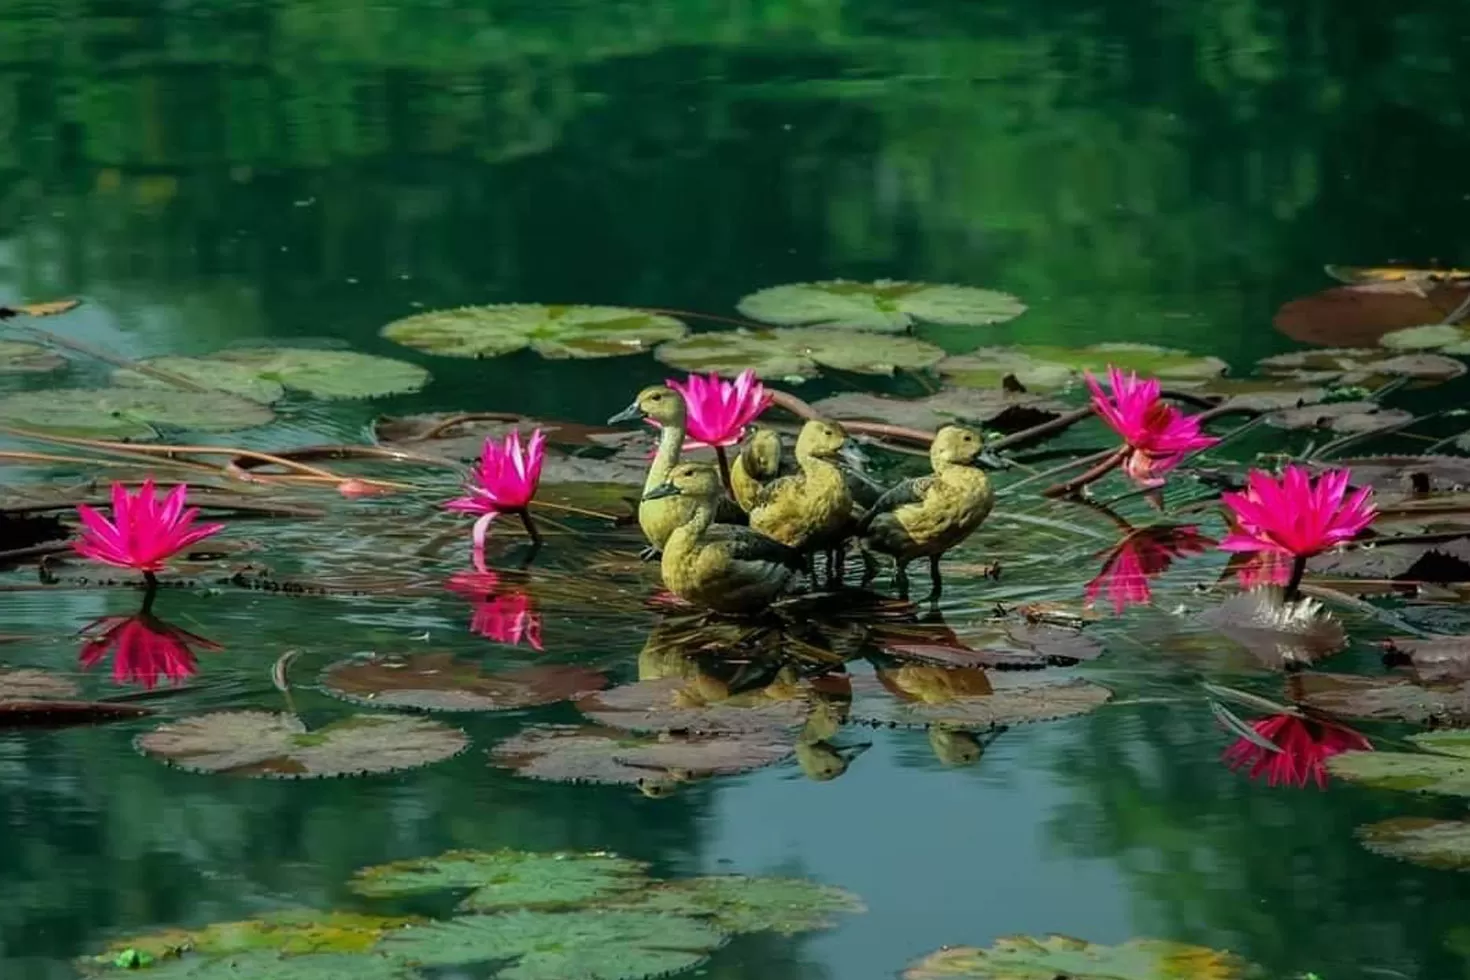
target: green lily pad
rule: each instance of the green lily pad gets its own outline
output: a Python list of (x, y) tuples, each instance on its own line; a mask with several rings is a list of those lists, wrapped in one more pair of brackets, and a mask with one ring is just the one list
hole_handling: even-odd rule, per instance
[(1135, 939), (1118, 946), (1104, 946), (1054, 934), (1043, 939), (1021, 936), (1001, 937), (988, 949), (969, 946), (944, 947), (909, 966), (903, 974), (904, 980), (941, 980), (946, 977), (961, 980), (1187, 980), (1243, 980), (1260, 975), (1253, 966), (1231, 953), (1160, 940)]
[(303, 723), (292, 715), (255, 711), (221, 711), (167, 723), (137, 738), (137, 749), (174, 766), (194, 772), (275, 778), (315, 778), (382, 773), (418, 767), (455, 756), (468, 745), (468, 737), (459, 729), (419, 717), (399, 715), (354, 715), (309, 733)]
[(558, 664), (540, 664), (492, 674), (482, 673), (480, 661), (459, 661), (450, 653), (425, 652), (409, 656), (382, 656), (344, 660), (327, 667), (321, 681), (327, 692), (348, 701), (372, 706), (406, 708), (430, 711), (501, 711), (571, 700), (607, 686), (604, 674), (581, 666)]
[(800, 879), (722, 875), (671, 881), (634, 895), (628, 908), (705, 917), (717, 928), (730, 933), (774, 932), (789, 935), (832, 927), (837, 914), (865, 913), (866, 907), (857, 896), (845, 890)]
[(1447, 730), (1443, 731), (1424, 732), (1409, 736), (1409, 740), (1424, 749), (1438, 754), (1470, 759), (1470, 731), (1462, 730)]
[(996, 324), (1010, 320), (1027, 310), (1018, 298), (1006, 293), (973, 287), (881, 280), (874, 282), (832, 280), (770, 287), (747, 296), (738, 303), (739, 312), (753, 320), (784, 326), (819, 325), (885, 332), (903, 332), (916, 321), (959, 326)]
[(52, 371), (65, 365), (66, 359), (52, 350), (40, 345), (24, 342), (0, 339), (0, 374), (15, 373), (43, 373)]
[(419, 980), (421, 973), (379, 955), (351, 954), (323, 954), (283, 957), (274, 953), (261, 951), (214, 957), (204, 957), (188, 954), (138, 970), (128, 969), (129, 974), (139, 973), (154, 980)]
[(749, 368), (762, 378), (814, 378), (822, 368), (876, 375), (890, 375), (900, 370), (918, 371), (934, 366), (945, 357), (941, 348), (906, 336), (863, 334), (841, 329), (812, 327), (762, 330), (740, 330), (700, 333), (659, 347), (655, 355), (662, 363), (694, 373), (711, 372), (732, 376)]
[(1470, 822), (1413, 817), (1399, 817), (1360, 827), (1356, 833), (1367, 849), (1382, 855), (1437, 869), (1463, 871), (1470, 870)]
[(194, 392), (167, 389), (117, 387), (100, 389), (70, 389), (18, 392), (0, 398), (0, 423), (58, 434), (103, 437), (113, 439), (146, 439), (155, 435), (155, 424), (196, 431), (227, 432), (265, 425), (275, 417), (267, 406), (220, 391)]
[(493, 765), (509, 768), (523, 776), (547, 781), (640, 786), (645, 792), (671, 789), (673, 785), (705, 777), (745, 772), (784, 761), (793, 753), (793, 739), (780, 733), (764, 732), (708, 737), (678, 736), (642, 737), (611, 729), (582, 726), (544, 726), (529, 727), (495, 746), (490, 755)]
[(361, 869), (349, 884), (359, 894), (379, 897), (458, 889), (472, 889), (460, 907), (478, 911), (493, 911), (517, 908), (557, 908), (581, 905), (619, 893), (648, 886), (645, 863), (602, 853), (533, 853), (506, 850), (495, 852), (453, 851), (431, 858), (402, 861)]
[(638, 980), (669, 975), (695, 967), (725, 941), (725, 936), (711, 925), (689, 917), (637, 911), (590, 910), (564, 913), (520, 911), (495, 915), (469, 916), (430, 924), (387, 938), (381, 946), (389, 956), (415, 966), (444, 967), (496, 961), (514, 961), (494, 975), (501, 980)]
[(426, 312), (395, 321), (382, 329), (381, 336), (406, 346), (444, 356), (483, 358), (508, 354), (528, 347), (545, 357), (555, 359), (612, 357), (646, 352), (661, 342), (675, 340), (687, 334), (687, 325), (672, 317), (630, 308), (599, 306), (520, 304), (502, 304)]
[(285, 956), (364, 953), (369, 951), (388, 933), (420, 921), (412, 918), (393, 918), (345, 912), (323, 912), (311, 910), (288, 910), (242, 921), (215, 923), (196, 929), (174, 928), (113, 942), (94, 962), (113, 962), (124, 951), (133, 950), (158, 962), (185, 952), (210, 957), (264, 951)]
[(1407, 753), (1368, 751), (1349, 751), (1327, 759), (1327, 768), (1332, 775), (1378, 789), (1388, 789), (1453, 796), (1470, 796), (1470, 759), (1427, 753)]
[[(141, 362), (209, 387), (263, 403), (273, 402), (282, 397), (286, 388), (320, 399), (359, 399), (418, 391), (429, 381), (429, 372), (415, 364), (351, 351), (302, 348), (245, 348), (222, 351), (206, 357), (160, 357)], [(119, 369), (114, 375), (115, 384), (152, 387), (166, 386), (164, 382), (129, 369)]]
[(1436, 324), (1404, 328), (1387, 333), (1378, 341), (1383, 347), (1398, 350), (1437, 350), (1444, 354), (1461, 356), (1470, 355), (1470, 330), (1462, 324)]
[(1079, 381), (1084, 370), (1101, 376), (1110, 365), (1181, 387), (1204, 383), (1225, 373), (1228, 364), (1218, 358), (1195, 355), (1185, 351), (1143, 344), (1109, 343), (1077, 348), (1038, 345), (981, 348), (970, 353), (946, 358), (937, 368), (947, 381), (966, 387), (988, 389), (1001, 387), (1005, 377), (1011, 376), (1029, 390), (1052, 390), (1064, 388)]

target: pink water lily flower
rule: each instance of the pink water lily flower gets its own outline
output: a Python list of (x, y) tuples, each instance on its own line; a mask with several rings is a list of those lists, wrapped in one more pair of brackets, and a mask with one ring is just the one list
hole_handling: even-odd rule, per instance
[(705, 377), (692, 374), (682, 383), (673, 379), (666, 381), (667, 386), (683, 395), (687, 409), (687, 437), (683, 448), (687, 450), (708, 447), (726, 447), (738, 444), (743, 437), (746, 427), (762, 414), (771, 403), (772, 397), (757, 378), (753, 370), (748, 369), (741, 372), (732, 384), (713, 373)]
[[(490, 523), (500, 514), (517, 513), (525, 517), (528, 506), (536, 492), (545, 456), (546, 436), (538, 427), (533, 433), (528, 444), (523, 445), (518, 431), (510, 432), (501, 443), (489, 437), (485, 441), (479, 463), (472, 471), (465, 488), (467, 494), (444, 504), (448, 510), (479, 515), (472, 532), (472, 555), (475, 568), (482, 572), (486, 571), (484, 560), (485, 540)], [(535, 540), (534, 526), (527, 520), (527, 526)]]
[(1249, 766), (1249, 776), (1253, 779), (1264, 776), (1269, 786), (1285, 785), (1303, 787), (1310, 781), (1324, 789), (1329, 777), (1324, 763), (1332, 756), (1351, 750), (1372, 751), (1374, 746), (1364, 736), (1343, 726), (1323, 721), (1311, 720), (1292, 714), (1280, 714), (1251, 722), (1250, 727), (1261, 737), (1275, 745), (1281, 751), (1273, 752), (1242, 736), (1224, 751), (1223, 759), (1233, 771)]
[(180, 683), (197, 673), (197, 665), (191, 644), (209, 652), (224, 649), (220, 645), (160, 620), (146, 613), (125, 616), (107, 616), (94, 621), (83, 628), (83, 634), (91, 634), (79, 653), (79, 664), (88, 670), (111, 653), (112, 659), (112, 681), (119, 685), (135, 684), (151, 690), (161, 677), (172, 683)]
[(74, 544), (76, 552), (87, 558), (113, 566), (141, 571), (148, 577), (162, 570), (169, 559), (190, 546), (222, 530), (223, 524), (194, 525), (200, 511), (195, 508), (185, 509), (187, 485), (178, 483), (161, 502), (157, 498), (155, 483), (151, 478), (144, 481), (136, 494), (130, 495), (122, 482), (112, 485), (112, 520), (87, 505), (78, 505), (77, 512), (83, 526), (80, 540)]
[(1143, 486), (1156, 486), (1163, 483), (1163, 475), (1175, 467), (1189, 454), (1217, 443), (1218, 438), (1202, 434), (1198, 418), (1185, 415), (1161, 398), (1159, 381), (1155, 380), (1140, 380), (1134, 372), (1124, 373), (1111, 365), (1108, 369), (1111, 394), (1105, 393), (1097, 380), (1088, 372), (1084, 372), (1086, 382), (1091, 391), (1093, 409), (1126, 443), (1128, 452), (1123, 464), (1125, 472)]
[(1085, 587), (1086, 600), (1092, 605), (1105, 590), (1116, 611), (1119, 615), (1130, 605), (1151, 602), (1150, 580), (1166, 571), (1176, 558), (1200, 553), (1214, 541), (1199, 534), (1196, 526), (1157, 526), (1133, 530), (1108, 552), (1102, 570)]
[(1231, 512), (1234, 528), (1220, 544), (1222, 550), (1246, 553), (1269, 553), (1303, 560), (1351, 539), (1370, 525), (1376, 516), (1371, 488), (1365, 487), (1346, 498), (1350, 474), (1346, 469), (1325, 470), (1314, 481), (1306, 467), (1287, 465), (1279, 481), (1260, 469), (1249, 472), (1245, 492), (1224, 493), (1221, 500)]

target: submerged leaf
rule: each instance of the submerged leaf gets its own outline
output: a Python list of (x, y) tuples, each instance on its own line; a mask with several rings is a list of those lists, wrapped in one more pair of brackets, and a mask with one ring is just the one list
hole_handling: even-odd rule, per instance
[(744, 772), (783, 762), (794, 752), (791, 737), (782, 733), (760, 732), (735, 735), (641, 737), (620, 731), (583, 726), (532, 726), (496, 745), (490, 754), (492, 764), (514, 770), (520, 775), (540, 780), (640, 786), (649, 789), (661, 789), (693, 779)]
[(40, 345), (18, 341), (0, 339), (0, 374), (17, 373), (43, 373), (53, 371), (65, 365), (66, 359), (52, 350)]
[(730, 933), (773, 932), (790, 935), (834, 926), (836, 915), (866, 912), (866, 907), (856, 895), (842, 889), (801, 879), (734, 875), (720, 875), (670, 881), (631, 896), (627, 908), (707, 917), (713, 926)]
[(143, 975), (156, 980), (419, 980), (420, 974), (408, 967), (378, 955), (350, 954), (320, 954), (285, 957), (269, 952), (249, 952), (216, 957), (201, 957), (190, 954), (158, 963), (144, 971)]
[[(348, 350), (297, 348), (238, 348), (199, 357), (158, 357), (142, 363), (213, 388), (267, 404), (279, 399), (286, 388), (320, 399), (359, 399), (419, 391), (429, 380), (429, 372), (414, 364)], [(142, 373), (122, 368), (113, 375), (115, 383), (156, 387), (164, 384)]]
[(981, 348), (966, 354), (946, 358), (937, 368), (948, 381), (970, 388), (999, 389), (1009, 375), (1029, 390), (1055, 390), (1079, 382), (1083, 371), (1101, 375), (1111, 366), (1162, 379), (1167, 385), (1190, 386), (1216, 378), (1227, 370), (1227, 363), (1215, 357), (1195, 355), (1185, 351), (1143, 344), (1123, 343), (1105, 343), (1076, 348), (1039, 345)]
[(776, 699), (763, 696), (762, 692), (715, 699), (702, 688), (679, 677), (636, 682), (591, 695), (577, 703), (578, 710), (594, 721), (618, 729), (641, 732), (689, 732), (695, 734), (743, 734), (781, 732), (796, 729), (805, 721), (809, 706), (803, 698)]
[(855, 333), (841, 329), (812, 327), (710, 332), (698, 334), (658, 347), (655, 355), (662, 363), (694, 373), (711, 372), (732, 376), (750, 368), (761, 378), (815, 377), (824, 368), (876, 375), (890, 375), (900, 370), (921, 370), (937, 364), (944, 356), (942, 349), (910, 337)]
[(641, 980), (687, 970), (704, 961), (710, 952), (725, 942), (724, 935), (711, 926), (689, 917), (636, 911), (590, 910), (564, 913), (520, 911), (496, 915), (478, 915), (437, 922), (391, 937), (382, 944), (387, 955), (416, 966), (445, 967), (496, 961), (514, 961), (494, 975), (503, 980)]
[(522, 304), (502, 304), (425, 312), (396, 321), (381, 329), (382, 337), (409, 347), (444, 356), (480, 358), (509, 354), (528, 347), (547, 358), (597, 358), (643, 353), (662, 342), (675, 340), (687, 334), (687, 326), (673, 317), (630, 308), (597, 306)]
[(1078, 980), (1241, 980), (1259, 975), (1253, 966), (1233, 954), (1161, 940), (1135, 939), (1115, 947), (1103, 946), (1059, 935), (1039, 939), (1023, 936), (1001, 937), (989, 949), (967, 946), (944, 947), (909, 966), (903, 973), (904, 980)]
[(1058, 719), (1088, 713), (1110, 700), (1112, 691), (1086, 680), (1001, 682), (998, 677), (993, 681), (983, 670), (907, 665), (896, 669), (882, 671), (878, 677), (859, 675), (851, 679), (853, 701), (850, 713), (852, 720), (871, 724), (904, 727), (941, 726), (957, 730), (982, 731), (1014, 724)]
[(460, 730), (425, 718), (397, 715), (354, 715), (309, 733), (295, 716), (258, 711), (223, 711), (167, 723), (137, 738), (136, 745), (142, 752), (189, 771), (254, 777), (309, 778), (375, 774), (417, 767), (450, 758), (465, 749), (469, 738)]
[(326, 691), (348, 701), (369, 705), (436, 711), (491, 711), (508, 710), (571, 700), (606, 686), (606, 677), (598, 671), (571, 665), (536, 665), (485, 676), (481, 671), (481, 661), (457, 661), (453, 654), (428, 652), (407, 656), (379, 656), (341, 661), (326, 668), (321, 680)]
[(113, 439), (142, 439), (154, 436), (154, 424), (215, 433), (234, 431), (268, 424), (275, 417), (268, 407), (221, 391), (194, 392), (166, 389), (116, 387), (99, 389), (70, 389), (18, 392), (0, 398), (0, 423), (58, 434), (107, 437)]
[(554, 908), (579, 905), (649, 885), (645, 863), (602, 853), (534, 853), (506, 850), (494, 852), (452, 851), (430, 858), (405, 860), (361, 869), (349, 884), (357, 893), (374, 897), (397, 896), (447, 890), (471, 889), (459, 907), (480, 911), (520, 908)]
[(1470, 822), (1412, 817), (1398, 817), (1358, 828), (1357, 835), (1366, 848), (1376, 853), (1437, 869), (1463, 871), (1470, 870)]
[(770, 287), (747, 296), (738, 303), (739, 312), (753, 320), (783, 326), (817, 325), (899, 333), (918, 321), (950, 325), (989, 325), (1011, 320), (1026, 310), (1026, 306), (1010, 294), (974, 287), (881, 280), (870, 282), (834, 280)]

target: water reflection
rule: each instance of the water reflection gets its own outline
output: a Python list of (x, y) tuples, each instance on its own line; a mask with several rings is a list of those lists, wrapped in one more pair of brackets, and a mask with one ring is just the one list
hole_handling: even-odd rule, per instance
[(524, 642), (537, 652), (544, 651), (542, 636), (542, 617), (536, 610), (535, 601), (526, 591), (503, 584), (500, 576), (491, 571), (455, 573), (446, 583), (446, 588), (472, 600), (470, 630), (490, 640), (514, 647)]
[(179, 685), (199, 672), (193, 648), (211, 652), (223, 650), (223, 646), (167, 622), (144, 610), (127, 616), (103, 616), (89, 623), (79, 632), (87, 638), (79, 652), (78, 660), (82, 670), (90, 669), (110, 656), (112, 661), (111, 678), (119, 686), (139, 686), (151, 690), (162, 680)]
[(1301, 788), (1312, 782), (1320, 789), (1327, 787), (1328, 777), (1325, 762), (1332, 756), (1351, 750), (1373, 750), (1371, 742), (1359, 733), (1345, 726), (1324, 720), (1306, 718), (1294, 713), (1281, 713), (1248, 723), (1258, 738), (1240, 737), (1224, 751), (1223, 760), (1233, 770), (1247, 769), (1251, 779), (1264, 778), (1269, 786), (1290, 786)]
[(1199, 533), (1195, 525), (1158, 525), (1134, 529), (1124, 523), (1125, 533), (1121, 540), (1106, 552), (1102, 570), (1084, 587), (1089, 604), (1094, 602), (1105, 592), (1117, 613), (1121, 614), (1129, 605), (1146, 604), (1151, 601), (1152, 593), (1149, 581), (1165, 572), (1178, 558), (1201, 553), (1214, 544), (1213, 540)]

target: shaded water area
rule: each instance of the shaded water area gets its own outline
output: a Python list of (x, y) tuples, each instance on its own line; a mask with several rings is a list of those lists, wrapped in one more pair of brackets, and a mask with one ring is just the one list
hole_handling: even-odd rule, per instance
[[(1323, 265), (1466, 265), (1470, 7), (1427, 0), (1391, 5), (1275, 0), (1146, 3), (776, 0), (494, 2), (490, 0), (289, 0), (220, 4), (0, 0), (0, 305), (78, 296), (81, 308), (31, 324), (122, 359), (209, 353), (243, 343), (347, 348), (421, 364), (434, 378), (419, 392), (353, 401), (286, 395), (271, 424), (228, 433), (161, 427), (164, 439), (277, 450), (369, 441), (378, 416), (492, 411), (594, 427), (673, 371), (648, 355), (554, 360), (526, 350), (480, 361), (436, 356), (382, 339), (384, 324), (427, 310), (486, 303), (588, 303), (736, 317), (736, 301), (765, 286), (838, 278), (968, 284), (1016, 294), (1029, 309), (1006, 323), (920, 332), (952, 355), (983, 345), (1157, 344), (1223, 360), (1235, 375), (1308, 342), (1371, 346), (1379, 337), (1272, 328), (1278, 307), (1331, 286)], [(1121, 498), (1112, 517), (1020, 486), (950, 561), (941, 622), (913, 623), (887, 605), (772, 640), (783, 655), (850, 660), (855, 716), (891, 722), (898, 691), (924, 703), (949, 675), (883, 652), (903, 643), (1021, 650), (1019, 607), (1085, 619), (1086, 654), (1039, 671), (991, 671), (996, 691), (1038, 679), (1105, 685), (1113, 701), (1094, 711), (977, 736), (852, 720), (812, 751), (742, 774), (607, 786), (536, 780), (488, 760), (486, 752), (533, 725), (584, 723), (571, 699), (510, 711), (427, 715), (468, 735), (468, 749), (444, 762), (383, 776), (283, 781), (181, 771), (137, 751), (132, 740), (163, 722), (230, 707), (294, 712), (312, 729), (362, 709), (324, 691), (323, 670), (357, 655), (448, 655), (491, 674), (574, 664), (612, 687), (670, 676), (709, 694), (748, 685), (777, 703), (803, 684), (722, 664), (722, 643), (658, 601), (658, 565), (637, 563), (638, 529), (552, 507), (621, 514), (638, 490), (643, 443), (619, 458), (621, 484), (583, 478), (543, 488), (546, 546), (524, 573), (525, 540), (511, 519), (491, 530), (494, 589), (445, 588), (468, 564), (468, 522), (437, 507), (457, 490), (453, 472), (318, 461), (413, 486), (386, 497), (345, 498), (332, 487), (237, 485), (245, 500), (303, 512), (230, 521), (223, 552), (184, 563), (154, 604), (158, 618), (212, 643), (183, 691), (140, 701), (157, 715), (92, 727), (0, 733), (0, 977), (31, 980), (77, 976), (76, 962), (131, 936), (299, 907), (446, 914), (452, 902), (371, 904), (346, 886), (359, 867), (455, 850), (614, 851), (670, 878), (729, 873), (801, 877), (854, 892), (868, 908), (819, 931), (739, 935), (697, 968), (707, 978), (888, 978), (939, 946), (1059, 932), (1109, 946), (1144, 936), (1233, 951), (1275, 977), (1446, 979), (1470, 974), (1470, 904), (1459, 872), (1393, 860), (1360, 846), (1357, 828), (1395, 816), (1456, 818), (1461, 802), (1348, 784), (1271, 787), (1221, 762), (1231, 740), (1200, 688), (1205, 680), (1284, 700), (1294, 682), (1206, 620), (1227, 556), (1210, 549), (1182, 555), (1154, 582), (1151, 605), (1083, 608), (1120, 525), (1181, 521), (1222, 537), (1214, 484), (1192, 477), (1169, 484), (1166, 518), (1114, 476), (1097, 495)], [(80, 629), (139, 608), (127, 578), (66, 561), (40, 577), (33, 562), (0, 573), (0, 664), (44, 668), (95, 698), (119, 693), (107, 664), (80, 669)], [(1448, 586), (1418, 604), (1399, 593), (1334, 608), (1350, 639), (1323, 670), (1381, 676), (1382, 609), (1450, 634), (1470, 625)], [(0, 462), (6, 505), (101, 480), (110, 470)], [(803, 384), (767, 379), (811, 402), (845, 390), (920, 395), (937, 381), (815, 369)], [(1207, 460), (1217, 470), (1341, 437), (1261, 425)], [(64, 373), (0, 374), (0, 393), (105, 385), (112, 365), (70, 349)], [(1443, 417), (1410, 434), (1363, 440), (1351, 452), (1416, 452), (1465, 426)], [(1394, 393), (1394, 403), (1420, 415), (1464, 405), (1466, 380)], [(1112, 444), (1091, 422), (1044, 446), (1079, 453)], [(922, 472), (921, 459), (872, 447), (875, 471), (886, 478)], [(1380, 720), (1354, 724), (1387, 750), (1417, 728)], [(270, 669), (289, 650), (290, 695), (277, 691)], [(1075, 384), (1054, 394), (1068, 408), (1085, 403)], [(440, 976), (495, 976), (488, 964)], [(44, 448), (1, 436), (0, 450)], [(730, 326), (687, 315), (696, 330)]]

